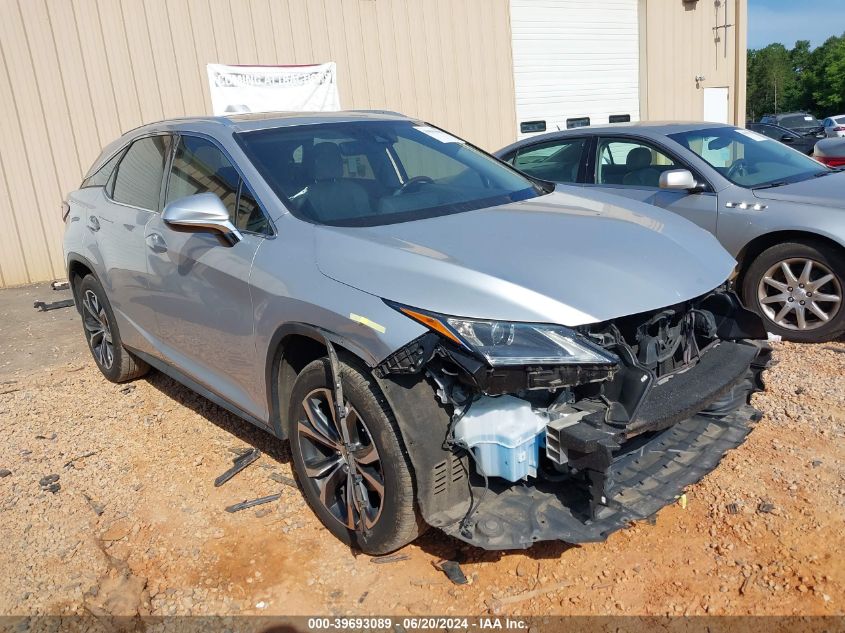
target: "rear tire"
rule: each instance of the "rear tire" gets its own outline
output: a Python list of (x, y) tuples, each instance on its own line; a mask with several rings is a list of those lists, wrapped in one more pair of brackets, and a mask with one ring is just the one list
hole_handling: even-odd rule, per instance
[(763, 318), (766, 330), (787, 340), (799, 342), (824, 342), (837, 337), (845, 331), (845, 308), (843, 304), (845, 284), (845, 255), (828, 245), (820, 242), (788, 242), (773, 246), (762, 252), (750, 265), (744, 276), (742, 290), (744, 303)]
[(97, 366), (105, 377), (112, 382), (119, 383), (139, 378), (149, 371), (149, 365), (136, 357), (123, 347), (115, 317), (102, 285), (93, 275), (87, 275), (79, 283), (75, 296), (78, 301), (83, 323), (83, 330), (90, 350)]
[[(340, 370), (344, 396), (349, 413), (347, 420), (347, 446), (335, 420), (330, 363), (324, 358), (308, 364), (299, 374), (293, 386), (287, 420), (294, 470), (308, 504), (328, 530), (347, 545), (356, 546), (367, 554), (380, 555), (393, 551), (411, 542), (421, 533), (423, 525), (418, 515), (415, 491), (410, 466), (393, 413), (374, 381), (363, 368), (341, 361)], [(349, 476), (350, 462), (361, 475), (358, 499), (349, 496), (356, 487)]]

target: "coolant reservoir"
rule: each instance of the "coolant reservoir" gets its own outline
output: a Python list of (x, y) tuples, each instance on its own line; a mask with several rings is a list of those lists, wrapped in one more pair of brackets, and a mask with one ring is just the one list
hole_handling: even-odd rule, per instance
[(539, 451), (549, 417), (533, 410), (527, 401), (511, 396), (483, 397), (472, 403), (467, 413), (455, 426), (455, 437), (473, 451), (479, 469), (488, 476), (500, 477), (515, 482), (528, 477), (536, 477)]

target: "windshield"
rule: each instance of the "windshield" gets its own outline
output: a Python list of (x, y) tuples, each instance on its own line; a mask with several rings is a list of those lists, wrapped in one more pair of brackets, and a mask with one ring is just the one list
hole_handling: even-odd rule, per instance
[(493, 158), (439, 129), (412, 121), (360, 121), (284, 127), (237, 134), (242, 146), (268, 183), (298, 217), (315, 223), (339, 226), (369, 226), (407, 221), (500, 205), (541, 195), (542, 191), (526, 178)]
[(816, 161), (785, 145), (752, 131), (729, 127), (718, 127), (668, 135), (675, 141), (698, 155), (734, 184), (750, 188), (801, 181), (828, 170)]
[(818, 127), (822, 125), (816, 118), (811, 115), (792, 115), (790, 116), (786, 116), (781, 119), (780, 124), (785, 127), (794, 128), (799, 128)]

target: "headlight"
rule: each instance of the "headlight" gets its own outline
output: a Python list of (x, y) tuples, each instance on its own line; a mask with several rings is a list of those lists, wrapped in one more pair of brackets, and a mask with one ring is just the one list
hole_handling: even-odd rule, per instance
[(569, 328), (557, 325), (480, 320), (445, 316), (393, 304), (389, 305), (450, 340), (484, 357), (491, 366), (520, 365), (603, 364), (615, 364), (618, 360), (614, 355), (591, 343)]

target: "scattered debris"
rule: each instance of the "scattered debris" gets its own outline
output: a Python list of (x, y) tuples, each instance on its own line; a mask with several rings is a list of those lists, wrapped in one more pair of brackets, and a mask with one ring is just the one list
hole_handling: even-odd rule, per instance
[(60, 490), (61, 486), (58, 482), (59, 478), (59, 474), (51, 474), (43, 477), (39, 480), (39, 485), (43, 491), (50, 492), (53, 494), (55, 494)]
[(726, 507), (728, 514), (735, 515), (739, 513), (739, 507), (737, 503), (729, 503)]
[(83, 492), (83, 496), (89, 506), (94, 511), (97, 516), (101, 516), (104, 511), (104, 506), (96, 502), (87, 494)]
[(49, 435), (50, 436), (40, 435), (40, 434), (35, 436), (35, 439), (44, 440), (55, 440), (57, 436), (58, 435), (54, 432)]
[(66, 300), (62, 300), (50, 303), (48, 303), (41, 301), (34, 301), (33, 307), (43, 312), (64, 308), (70, 307), (74, 305), (74, 299), (68, 299)]
[(255, 512), (255, 517), (258, 518), (262, 518), (271, 514), (272, 510), (268, 508), (261, 508)]
[(752, 581), (753, 576), (749, 575), (749, 576), (745, 578), (739, 589), (739, 593), (742, 595), (745, 595)]
[(252, 448), (233, 460), (233, 466), (214, 480), (214, 487), (220, 487), (259, 458), (261, 454), (260, 450), (256, 448)]
[(757, 509), (759, 513), (772, 513), (775, 509), (775, 504), (768, 502), (761, 502)]
[(230, 513), (234, 513), (239, 511), (245, 509), (264, 504), (277, 500), (282, 496), (279, 492), (275, 494), (251, 500), (246, 500), (242, 502), (226, 507), (225, 510)]
[(55, 291), (61, 291), (70, 289), (69, 281), (64, 280), (64, 281), (57, 280), (50, 283), (50, 287)]
[(811, 461), (811, 465), (813, 468), (817, 468), (822, 465), (822, 460), (816, 459), (815, 459)]
[(358, 598), (357, 602), (359, 605), (363, 603), (369, 594), (369, 591), (364, 591), (362, 595)]
[(409, 559), (410, 558), (407, 554), (401, 553), (396, 553), (383, 556), (376, 557), (372, 557), (370, 560), (371, 563), (380, 564), (386, 564), (393, 563)]
[(515, 604), (536, 598), (551, 593), (559, 591), (572, 585), (570, 581), (564, 581), (558, 583), (512, 596), (496, 599), (491, 599), (487, 601), (488, 608), (494, 614), (499, 614), (504, 606)]
[(297, 484), (296, 480), (292, 478), (276, 472), (274, 472), (269, 475), (270, 479), (278, 483), (281, 483), (292, 487), (297, 488)]
[(688, 499), (686, 493), (685, 493), (680, 496), (678, 501), (681, 508), (685, 510), (687, 507), (688, 503)]
[(794, 391), (795, 395), (801, 395), (806, 392), (803, 386), (798, 386)]
[(457, 561), (442, 560), (434, 564), (435, 568), (445, 573), (447, 577), (453, 584), (460, 585), (468, 584), (469, 582)]
[(133, 384), (129, 384), (120, 389), (120, 393), (124, 394), (128, 394), (135, 390), (137, 386)]
[(0, 469), (0, 478), (4, 478), (10, 476), (12, 473), (12, 471), (4, 468), (5, 469)]
[(99, 450), (95, 450), (73, 458), (64, 464), (64, 467), (67, 468), (74, 464), (74, 463), (78, 461), (97, 454), (101, 451)]
[(254, 606), (258, 609), (264, 609), (268, 606), (266, 602), (264, 601), (260, 601)]

